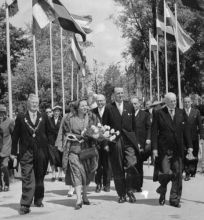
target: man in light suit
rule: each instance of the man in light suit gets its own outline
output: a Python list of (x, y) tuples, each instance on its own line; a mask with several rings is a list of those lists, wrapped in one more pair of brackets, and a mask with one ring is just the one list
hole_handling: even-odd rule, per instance
[(24, 114), (19, 114), (16, 119), (13, 133), (12, 138), (12, 144), (11, 157), (14, 158), (16, 157), (18, 150), (18, 142), (19, 144), (19, 150), (21, 170), (22, 180), (22, 194), (20, 204), (21, 205), (19, 213), (22, 215), (26, 214), (30, 212), (30, 207), (34, 198), (34, 205), (37, 207), (44, 207), (42, 201), (44, 197), (44, 178), (46, 174), (48, 163), (48, 119), (46, 114), (42, 114), (38, 111), (39, 105), (39, 99), (35, 94), (31, 94), (28, 99), (28, 111)]
[[(109, 192), (110, 190), (111, 171), (109, 155), (107, 141), (103, 141), (102, 143), (99, 143), (99, 154), (98, 167), (95, 178), (95, 181), (97, 185), (96, 188), (96, 192), (100, 192), (102, 188), (102, 184), (104, 188), (103, 189), (104, 191)], [(104, 125), (104, 118), (106, 111), (106, 100), (104, 95), (100, 94), (98, 94), (96, 98), (97, 106), (99, 106), (95, 108), (91, 111), (95, 114), (96, 114), (101, 124)], [(103, 180), (103, 185), (102, 183)]]
[(187, 154), (190, 153), (192, 153), (195, 158), (195, 160), (190, 161), (185, 158), (184, 161), (184, 166), (186, 174), (185, 178), (183, 179), (186, 181), (190, 180), (190, 176), (193, 177), (195, 177), (196, 173), (198, 160), (197, 161), (198, 156), (199, 146), (199, 137), (200, 135), (200, 139), (204, 139), (204, 129), (201, 120), (201, 116), (199, 110), (191, 107), (192, 106), (192, 102), (190, 97), (185, 97), (184, 100), (184, 114), (186, 118), (187, 124), (190, 128), (190, 132), (192, 141), (193, 148), (188, 149)]
[(117, 86), (114, 90), (114, 102), (107, 105), (107, 110), (104, 116), (104, 123), (108, 125), (115, 130), (120, 132), (120, 136), (116, 139), (116, 143), (111, 142), (109, 143), (110, 153), (110, 158), (111, 164), (114, 180), (116, 190), (119, 197), (118, 202), (122, 203), (126, 202), (126, 194), (129, 198), (129, 203), (135, 203), (136, 199), (133, 193), (134, 187), (134, 182), (138, 176), (138, 172), (136, 168), (138, 150), (138, 146), (134, 131), (132, 126), (133, 122), (133, 107), (131, 103), (124, 101), (124, 93), (123, 88)]
[[(151, 136), (151, 126), (150, 115), (146, 112), (145, 111), (140, 109), (141, 108), (141, 104), (138, 98), (136, 97), (132, 97), (131, 102), (132, 103), (134, 108), (133, 123), (133, 128), (135, 132), (138, 142), (140, 150), (141, 156), (138, 160), (136, 167), (140, 175), (140, 180), (137, 186), (136, 190), (139, 192), (143, 191), (142, 190), (143, 182), (143, 161), (145, 161), (151, 153), (149, 155), (147, 151), (148, 150), (151, 152), (150, 147), (151, 140), (150, 142)], [(145, 149), (148, 147), (149, 149)]]
[(170, 193), (170, 197), (169, 201), (171, 206), (180, 207), (180, 202), (182, 191), (182, 161), (184, 153), (184, 138), (188, 148), (192, 148), (188, 126), (185, 126), (186, 122), (183, 110), (176, 107), (176, 95), (173, 93), (166, 93), (165, 100), (166, 106), (154, 112), (152, 126), (151, 134), (153, 153), (154, 157), (158, 157), (160, 166), (160, 170), (158, 178), (160, 185), (156, 192), (160, 194), (159, 202), (161, 206), (165, 204), (165, 197), (167, 189), (167, 184), (172, 180), (172, 185)]

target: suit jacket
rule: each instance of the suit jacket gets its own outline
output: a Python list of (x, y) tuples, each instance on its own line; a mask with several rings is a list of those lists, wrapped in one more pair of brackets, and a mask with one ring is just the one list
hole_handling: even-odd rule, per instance
[(62, 118), (60, 115), (57, 122), (57, 124), (55, 124), (55, 120), (54, 117), (48, 118), (49, 125), (48, 128), (48, 138), (49, 144), (54, 145), (55, 145), (55, 142), (57, 138), (58, 133), (61, 123)]
[(117, 107), (115, 102), (112, 103), (107, 105), (107, 109), (104, 115), (104, 123), (114, 129), (120, 131), (120, 133), (125, 140), (128, 140), (138, 151), (138, 142), (137, 142), (133, 128), (133, 112), (134, 110), (132, 105), (128, 102), (124, 101), (123, 104), (123, 112), (121, 116), (120, 113)]
[(92, 110), (93, 113), (97, 116), (99, 120), (102, 125), (105, 125), (105, 119), (106, 115), (107, 107), (105, 106), (104, 112), (102, 116), (102, 119), (101, 117), (98, 110), (98, 107), (97, 107), (93, 109)]
[(159, 153), (159, 155), (163, 155), (167, 153), (170, 150), (174, 152), (174, 155), (177, 155), (183, 157), (184, 153), (184, 138), (186, 141), (187, 147), (191, 147), (192, 143), (190, 137), (189, 127), (185, 125), (186, 121), (183, 110), (176, 108), (175, 111), (174, 120), (172, 120), (167, 107), (158, 110), (154, 112), (152, 126), (151, 132), (152, 146), (153, 149), (157, 149)]
[(187, 126), (188, 124), (190, 128), (190, 132), (192, 141), (197, 140), (198, 140), (198, 136), (199, 134), (201, 138), (204, 139), (204, 129), (202, 125), (200, 112), (199, 111), (198, 109), (191, 108), (191, 110), (189, 115), (189, 117), (186, 113), (185, 109), (183, 109), (186, 121), (187, 121)]
[(137, 139), (139, 144), (140, 144), (141, 148), (145, 149), (146, 140), (149, 139), (150, 141), (151, 137), (151, 129), (150, 114), (142, 110), (139, 110), (137, 115), (135, 117), (135, 113), (134, 111), (133, 118), (133, 128), (135, 132), (136, 136)]
[[(13, 155), (17, 155), (18, 151), (18, 142), (19, 144), (19, 153), (20, 157), (23, 156), (23, 155), (26, 151), (35, 147), (40, 148), (42, 148), (45, 153), (47, 153), (48, 147), (48, 132), (47, 134), (48, 128), (48, 118), (46, 114), (42, 114), (39, 112), (37, 112), (37, 117), (35, 125), (32, 123), (28, 112), (24, 113), (26, 114), (19, 114), (16, 119), (15, 124), (14, 130), (12, 136), (12, 147), (11, 154)], [(36, 131), (32, 130), (36, 128)]]

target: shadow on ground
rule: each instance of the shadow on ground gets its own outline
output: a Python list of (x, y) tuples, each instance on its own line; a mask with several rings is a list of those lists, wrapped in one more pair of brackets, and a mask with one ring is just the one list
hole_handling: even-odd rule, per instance
[(72, 199), (68, 198), (70, 199), (64, 198), (66, 199), (58, 200), (49, 200), (45, 202), (47, 203), (51, 203), (61, 205), (68, 207), (75, 207), (76, 200), (74, 199)]

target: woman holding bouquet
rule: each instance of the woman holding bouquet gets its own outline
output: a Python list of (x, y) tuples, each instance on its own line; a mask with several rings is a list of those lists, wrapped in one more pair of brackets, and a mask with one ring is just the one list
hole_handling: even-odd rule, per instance
[[(64, 144), (64, 148), (68, 153), (68, 158), (67, 167), (65, 181), (67, 185), (73, 185), (75, 188), (77, 199), (75, 209), (79, 209), (82, 207), (82, 203), (85, 205), (89, 205), (90, 203), (87, 197), (87, 186), (93, 178), (95, 172), (97, 168), (97, 163), (98, 157), (96, 154), (91, 156), (87, 159), (81, 160), (80, 158), (80, 154), (83, 150), (88, 148), (95, 147), (97, 142), (93, 139), (88, 137), (83, 136), (84, 131), (93, 125), (97, 125), (98, 121), (97, 117), (92, 113), (88, 111), (88, 105), (86, 100), (81, 100), (76, 102), (74, 106), (75, 112), (72, 116), (67, 116), (64, 122), (63, 126)], [(80, 196), (82, 191), (82, 197)]]

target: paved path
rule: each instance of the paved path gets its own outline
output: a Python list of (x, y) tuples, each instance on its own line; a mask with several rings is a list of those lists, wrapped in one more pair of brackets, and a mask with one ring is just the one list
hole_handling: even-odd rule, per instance
[(46, 176), (45, 187), (46, 188), (44, 203), (45, 207), (41, 208), (31, 207), (31, 213), (24, 216), (19, 216), (18, 212), (19, 206), (19, 201), (21, 193), (21, 182), (19, 181), (12, 184), (9, 192), (0, 192), (0, 219), (2, 220), (6, 219), (53, 220), (138, 220), (173, 220), (177, 219), (188, 220), (204, 220), (204, 175), (199, 174), (189, 182), (184, 182), (182, 199), (181, 203), (182, 207), (180, 209), (169, 206), (168, 201), (165, 206), (161, 207), (158, 203), (158, 195), (155, 190), (159, 184), (152, 182), (152, 176), (153, 168), (151, 167), (145, 166), (145, 174), (143, 192), (141, 193), (135, 193), (137, 200), (136, 204), (125, 203), (123, 204), (118, 204), (116, 194), (113, 183), (112, 182), (111, 192), (107, 193), (106, 192), (94, 193), (95, 185), (93, 182), (89, 188), (89, 198), (91, 202), (91, 206), (84, 206), (79, 210), (74, 210), (75, 201), (75, 197), (69, 198), (66, 196), (67, 192), (67, 188), (63, 182), (50, 182), (50, 175)]

